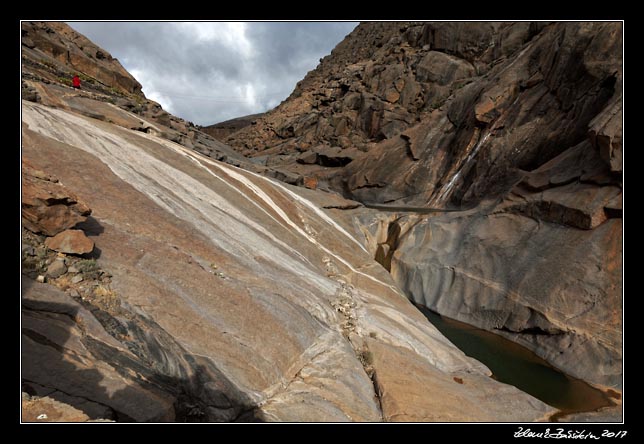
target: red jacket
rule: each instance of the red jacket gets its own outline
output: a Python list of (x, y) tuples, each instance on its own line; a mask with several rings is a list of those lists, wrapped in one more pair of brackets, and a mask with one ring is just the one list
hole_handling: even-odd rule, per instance
[(79, 76), (77, 76), (77, 75), (73, 77), (73, 87), (79, 88), (81, 83)]

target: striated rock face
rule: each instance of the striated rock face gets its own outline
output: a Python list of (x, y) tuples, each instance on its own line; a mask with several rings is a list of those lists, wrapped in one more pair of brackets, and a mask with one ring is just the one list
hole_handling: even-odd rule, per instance
[[(622, 24), (609, 22), (543, 23), (362, 23), (299, 84), (289, 99), (250, 126), (232, 134), (227, 140), (240, 151), (251, 156), (267, 155), (285, 170), (313, 177), (354, 200), (403, 206), (468, 209), (464, 212), (425, 216), (381, 215), (378, 223), (356, 211), (355, 222), (370, 233), (369, 250), (413, 300), (445, 315), (497, 332), (524, 344), (566, 372), (599, 385), (621, 388), (622, 205)], [(322, 165), (319, 146), (348, 161)]]
[[(533, 421), (547, 419), (554, 409), (516, 389), (489, 378), (489, 370), (451, 345), (409, 301), (408, 297), (450, 317), (496, 331), (526, 345), (562, 369), (591, 382), (621, 390), (621, 28), (615, 23), (381, 23), (362, 24), (301, 82), (287, 102), (228, 137), (250, 160), (134, 92), (110, 90), (97, 81), (81, 91), (72, 91), (57, 75), (59, 68), (71, 72), (68, 60), (49, 65), (38, 61), (54, 37), (69, 47), (76, 38), (61, 27), (33, 24), (23, 38), (22, 150), (38, 173), (23, 174), (23, 202), (70, 207), (87, 201), (93, 216), (81, 225), (94, 247), (93, 260), (41, 258), (41, 235), (23, 249), (23, 363), (23, 391), (69, 404), (91, 418), (143, 421)], [(419, 206), (468, 205), (468, 211), (414, 215), (376, 211), (322, 190), (332, 188), (363, 202), (390, 202)], [(58, 185), (52, 175), (66, 185), (65, 197), (47, 201)], [(46, 218), (38, 216), (23, 222), (35, 224)]]
[[(110, 288), (61, 278), (44, 285), (23, 276), (23, 386), (28, 392), (68, 403), (93, 418), (144, 421), (176, 420), (199, 421), (370, 421), (406, 419), (399, 414), (402, 405), (423, 405), (413, 420), (540, 420), (555, 410), (519, 390), (489, 379), (489, 369), (452, 346), (411, 304), (389, 276), (351, 234), (322, 211), (321, 206), (342, 207), (347, 202), (318, 191), (295, 188), (205, 157), (164, 138), (23, 100), (23, 150), (37, 168), (55, 175), (92, 207), (94, 223), (86, 232), (100, 253), (95, 263), (112, 275)], [(453, 395), (478, 405), (457, 414), (422, 399), (429, 379), (447, 397)], [(401, 386), (390, 369), (398, 365), (417, 368), (418, 379)], [(454, 376), (477, 383), (456, 385)], [(78, 171), (91, 172), (91, 181), (78, 175)], [(396, 401), (381, 405), (378, 396)], [(507, 410), (508, 403), (522, 407)]]
[(391, 271), (396, 280), (413, 300), (447, 316), (502, 334), (526, 346), (569, 374), (597, 384), (620, 388), (622, 371), (621, 360), (621, 312), (621, 221), (613, 219), (590, 231), (576, 230), (498, 210), (494, 208), (481, 208), (479, 212), (456, 216), (439, 216), (422, 221), (409, 230), (391, 261)]
[[(249, 169), (254, 168), (254, 164), (246, 160), (229, 147), (198, 130), (194, 124), (169, 114), (156, 102), (146, 99), (141, 90), (141, 85), (105, 50), (97, 46), (62, 22), (22, 22), (22, 99), (79, 113), (89, 117), (139, 131), (158, 135), (212, 157), (236, 165), (243, 165)], [(82, 85), (80, 90), (71, 89), (71, 80), (74, 74), (80, 74)]]
[[(273, 162), (267, 165), (266, 159), (248, 159), (210, 135), (220, 133), (210, 127), (197, 127), (193, 123), (167, 113), (158, 103), (145, 98), (137, 81), (105, 50), (98, 47), (65, 24), (57, 22), (22, 22), (22, 99), (74, 112), (95, 119), (145, 133), (156, 135), (218, 160), (294, 184), (303, 184), (303, 177), (280, 167)], [(219, 124), (225, 128), (233, 127), (239, 128), (252, 122), (248, 116)], [(71, 89), (72, 76), (80, 72), (83, 87), (79, 90)]]

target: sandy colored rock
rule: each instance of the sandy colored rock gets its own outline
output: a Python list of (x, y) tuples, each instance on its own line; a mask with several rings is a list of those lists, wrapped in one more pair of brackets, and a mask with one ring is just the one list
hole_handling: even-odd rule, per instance
[[(553, 410), (536, 399), (488, 377), (491, 371), (456, 348), (408, 301), (407, 296), (451, 317), (492, 329), (529, 347), (559, 367), (581, 378), (616, 388), (621, 377), (621, 214), (615, 202), (622, 188), (617, 174), (619, 128), (614, 122), (612, 108), (621, 88), (620, 23), (423, 23), (377, 22), (362, 24), (310, 73), (282, 105), (229, 137), (240, 152), (257, 156), (254, 163), (148, 100), (134, 90), (117, 98), (99, 84), (70, 95), (58, 72), (69, 73), (68, 61), (56, 58), (54, 44), (73, 45), (80, 40), (62, 26), (28, 25), (23, 47), (25, 91), (35, 91), (40, 102), (22, 101), (23, 153), (34, 161), (34, 180), (52, 184), (53, 175), (94, 208), (94, 217), (82, 225), (97, 243), (97, 268), (110, 271), (111, 285), (77, 285), (83, 305), (50, 285), (23, 279), (23, 384), (31, 392), (70, 404), (92, 418), (141, 421), (370, 421), (407, 419), (411, 421), (538, 421)], [(469, 211), (412, 217), (372, 211), (329, 193), (284, 184), (302, 185), (311, 177), (358, 200), (423, 205), (474, 205)], [(373, 259), (379, 246), (390, 265), (391, 275)], [(317, 153), (316, 163), (298, 163), (299, 154), (308, 151)], [(92, 56), (99, 66), (111, 58), (98, 48)], [(37, 61), (45, 53), (53, 67)]]
[(88, 238), (82, 230), (66, 230), (51, 238), (47, 238), (45, 241), (45, 245), (50, 249), (63, 253), (72, 254), (83, 254), (90, 253), (94, 248), (94, 242)]
[[(367, 343), (374, 360), (376, 386), (380, 397), (384, 420), (402, 422), (514, 422), (533, 421), (537, 418), (545, 419), (550, 414), (554, 413), (555, 409), (529, 396), (512, 386), (497, 383), (490, 384), (491, 379), (482, 375), (459, 373), (453, 375), (439, 371), (425, 362), (412, 352), (368, 339)], [(424, 387), (421, 392), (417, 387)]]
[[(36, 334), (26, 334), (23, 368), (30, 368), (26, 380), (67, 393), (73, 391), (76, 408), (82, 407), (79, 397), (112, 409), (117, 418), (136, 415), (136, 421), (172, 416), (177, 420), (230, 421), (253, 417), (273, 421), (303, 420), (376, 421), (382, 418), (372, 383), (352, 343), (346, 340), (347, 331), (366, 338), (373, 331), (381, 341), (406, 349), (440, 372), (465, 371), (487, 376), (489, 370), (451, 345), (396, 288), (390, 276), (349, 232), (320, 209), (332, 204), (327, 193), (289, 186), (213, 160), (147, 133), (128, 131), (111, 124), (24, 101), (23, 150), (28, 154), (39, 153), (38, 161), (91, 203), (102, 232), (95, 239), (101, 254), (97, 263), (112, 273), (111, 293), (102, 290), (103, 297), (116, 302), (96, 313), (97, 326), (87, 312), (77, 308), (84, 324), (96, 325), (81, 331), (75, 324), (78, 316), (57, 316), (61, 308), (46, 301), (24, 312)], [(67, 366), (67, 348), (82, 357), (71, 363), (83, 370), (64, 373), (37, 363)], [(93, 182), (82, 180), (66, 167), (71, 158), (95, 174)], [(65, 346), (61, 349), (42, 346), (41, 336)], [(113, 380), (113, 369), (126, 370), (127, 379)], [(35, 310), (49, 312), (44, 321), (29, 317)], [(155, 381), (154, 388), (143, 385), (133, 375), (140, 374), (148, 381)], [(492, 389), (499, 384), (485, 376)], [(41, 287), (33, 283), (26, 295)], [(103, 380), (97, 387), (95, 369)], [(450, 380), (446, 391), (459, 385)], [(541, 419), (536, 410), (532, 420)]]
[(25, 399), (23, 395), (22, 406), (22, 416), (21, 418), (23, 422), (87, 422), (90, 418), (81, 411), (71, 406), (47, 397), (38, 397)]
[(23, 156), (22, 163), (22, 222), (25, 227), (35, 233), (41, 233), (49, 236), (53, 236), (86, 220), (91, 213), (90, 208), (73, 193), (61, 184), (58, 179), (32, 167), (29, 159)]
[(85, 37), (75, 31), (64, 22), (22, 22), (21, 25), (23, 50), (29, 51), (37, 49), (41, 55), (41, 60), (46, 61), (52, 65), (57, 64), (64, 65), (68, 63), (74, 67), (74, 73), (81, 73), (118, 90), (124, 93), (134, 93), (142, 96), (141, 85), (105, 50), (100, 48)]

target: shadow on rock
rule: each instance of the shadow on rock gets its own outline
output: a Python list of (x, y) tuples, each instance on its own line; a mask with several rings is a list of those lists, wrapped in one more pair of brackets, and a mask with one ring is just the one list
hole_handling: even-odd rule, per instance
[(87, 236), (100, 236), (105, 230), (104, 228), (97, 219), (90, 215), (86, 220), (75, 225), (75, 228), (78, 229), (83, 230)]
[(70, 405), (84, 412), (92, 419), (113, 419), (120, 422), (205, 422), (231, 421), (254, 422), (258, 420), (253, 402), (227, 379), (211, 360), (190, 354), (157, 324), (123, 307), (118, 316), (74, 299), (54, 286), (38, 283), (23, 275), (22, 294), (22, 390), (32, 395), (49, 397)]

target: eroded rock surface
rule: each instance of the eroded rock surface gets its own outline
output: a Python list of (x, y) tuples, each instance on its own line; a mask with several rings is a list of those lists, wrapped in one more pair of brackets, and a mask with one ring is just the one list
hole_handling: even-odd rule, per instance
[[(23, 384), (30, 393), (70, 404), (91, 418), (145, 421), (380, 421), (529, 421), (546, 419), (555, 410), (518, 390), (488, 378), (489, 370), (454, 347), (411, 305), (406, 296), (448, 316), (498, 332), (528, 346), (565, 371), (599, 385), (621, 389), (621, 25), (617, 23), (378, 23), (362, 24), (300, 83), (288, 101), (227, 139), (249, 159), (123, 85), (111, 90), (95, 75), (82, 91), (72, 91), (63, 79), (78, 67), (51, 48), (78, 40), (64, 26), (30, 25), (23, 29), (23, 151), (38, 172), (22, 175), (37, 185), (24, 201), (46, 202), (58, 178), (65, 186), (65, 212), (81, 201), (92, 207), (92, 218), (80, 224), (95, 247), (96, 266), (110, 272), (109, 286), (99, 272), (73, 273), (75, 265), (43, 275), (54, 264), (40, 259), (44, 246), (23, 251), (30, 262), (23, 279)], [(334, 189), (356, 200), (422, 206), (472, 206), (465, 212), (413, 216), (375, 211), (321, 190)]]
[[(413, 216), (391, 213), (372, 218), (359, 209), (354, 212), (354, 231), (365, 234), (368, 249), (412, 299), (440, 313), (504, 335), (528, 347), (564, 371), (601, 386), (621, 387), (622, 246), (622, 24), (618, 22), (570, 22), (362, 23), (303, 79), (289, 98), (254, 124), (230, 135), (227, 141), (245, 155), (262, 156), (286, 170), (313, 177), (349, 198), (366, 203), (468, 210), (464, 212)], [(329, 168), (321, 163), (320, 146), (340, 159), (344, 151), (355, 160)]]
[[(298, 84), (291, 97), (252, 124), (230, 135), (227, 141), (241, 152), (253, 156), (270, 155), (290, 171), (328, 181), (333, 189), (364, 202), (398, 201), (405, 204), (437, 206), (467, 204), (505, 194), (518, 179), (519, 170), (533, 170), (587, 138), (590, 127), (593, 143), (614, 171), (621, 171), (621, 148), (622, 28), (619, 22), (543, 22), (362, 23)], [(361, 160), (332, 170), (297, 162), (293, 155), (320, 145), (363, 151)]]
[[(356, 239), (295, 188), (207, 158), (163, 138), (23, 100), (23, 149), (39, 169), (53, 173), (93, 208), (94, 228), (86, 232), (101, 253), (96, 262), (112, 275), (109, 290), (94, 291), (94, 299), (87, 301), (26, 279), (23, 291), (23, 367), (29, 370), (22, 376), (36, 394), (57, 393), (73, 406), (98, 417), (132, 418), (138, 421), (175, 420), (238, 420), (375, 421), (395, 417), (386, 407), (382, 411), (370, 375), (378, 375), (380, 358), (394, 366), (398, 354), (389, 351), (403, 349), (429, 372), (443, 375), (446, 382), (454, 375), (480, 375), (466, 391), (481, 406), (462, 415), (477, 422), (482, 412), (501, 404), (490, 392), (498, 391), (523, 406), (520, 417), (537, 421), (553, 409), (525, 394), (486, 377), (490, 371), (455, 348), (417, 311)], [(384, 344), (371, 368), (360, 356), (373, 341)], [(92, 181), (86, 181), (67, 166), (72, 159), (84, 171), (92, 171)], [(517, 419), (517, 409), (499, 411), (496, 420)], [(466, 390), (450, 381), (445, 390)], [(318, 191), (305, 190), (309, 196), (327, 195)], [(382, 383), (391, 378), (383, 369)], [(418, 384), (416, 391), (423, 394), (425, 388)], [(326, 205), (344, 204), (331, 199)], [(419, 415), (416, 420), (435, 418)]]

